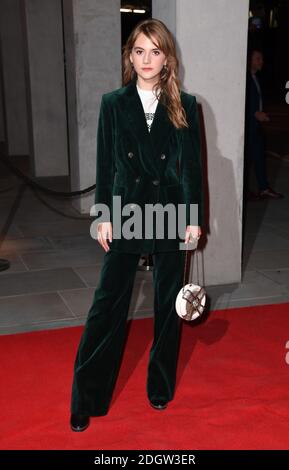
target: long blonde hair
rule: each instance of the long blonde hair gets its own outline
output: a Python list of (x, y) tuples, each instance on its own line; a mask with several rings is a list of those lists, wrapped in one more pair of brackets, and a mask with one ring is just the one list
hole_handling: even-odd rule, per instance
[(142, 21), (138, 23), (130, 34), (123, 48), (122, 56), (123, 64), (123, 83), (125, 87), (132, 79), (136, 78), (136, 73), (130, 61), (129, 57), (135, 42), (139, 34), (142, 33), (148, 37), (165, 55), (167, 60), (167, 66), (161, 70), (160, 77), (158, 81), (153, 88), (160, 91), (159, 100), (166, 106), (169, 118), (176, 128), (188, 127), (185, 111), (182, 105), (180, 97), (180, 82), (178, 75), (179, 62), (176, 53), (176, 49), (174, 39), (171, 33), (164, 23), (158, 19), (151, 18)]

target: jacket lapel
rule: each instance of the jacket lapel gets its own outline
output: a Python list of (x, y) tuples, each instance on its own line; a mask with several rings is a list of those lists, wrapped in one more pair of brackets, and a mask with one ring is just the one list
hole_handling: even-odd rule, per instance
[(156, 174), (156, 170), (159, 164), (160, 159), (159, 156), (166, 144), (171, 132), (175, 129), (168, 117), (166, 107), (159, 101), (156, 108), (155, 115), (149, 132), (141, 100), (136, 87), (136, 80), (134, 77), (124, 89), (124, 93), (122, 96), (122, 108), (127, 120), (129, 121), (129, 128), (143, 148), (143, 152), (146, 158), (146, 164), (150, 163), (151, 170), (152, 174)]

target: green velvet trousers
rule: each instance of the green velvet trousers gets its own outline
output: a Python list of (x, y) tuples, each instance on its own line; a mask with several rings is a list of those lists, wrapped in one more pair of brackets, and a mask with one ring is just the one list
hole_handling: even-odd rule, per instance
[[(71, 402), (71, 412), (77, 414), (85, 414), (91, 416), (98, 416), (107, 414), (117, 376), (126, 335), (126, 327), (128, 314), (137, 266), (141, 255), (137, 254), (123, 253), (110, 250), (105, 253), (98, 283), (80, 342), (75, 360)], [(175, 299), (183, 284), (185, 251), (181, 250), (173, 252), (163, 252), (153, 253), (154, 315), (154, 337), (149, 356), (149, 361), (147, 375), (147, 395), (149, 399), (161, 399), (167, 401), (173, 400), (175, 387), (181, 320), (177, 315), (175, 308)]]

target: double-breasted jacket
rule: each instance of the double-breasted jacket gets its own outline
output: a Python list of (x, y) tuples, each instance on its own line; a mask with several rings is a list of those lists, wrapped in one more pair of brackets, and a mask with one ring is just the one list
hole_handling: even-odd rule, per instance
[[(158, 215), (154, 218), (153, 230), (145, 231), (145, 204), (154, 205), (158, 203), (165, 207), (169, 202), (176, 207), (181, 203), (185, 209), (186, 226), (190, 224), (190, 204), (198, 204), (198, 212), (197, 225), (203, 225), (203, 184), (200, 145), (200, 131), (196, 97), (181, 89), (181, 101), (186, 113), (188, 128), (176, 128), (169, 119), (165, 105), (158, 101), (150, 132), (148, 129), (144, 111), (136, 86), (136, 79), (132, 79), (128, 85), (102, 95), (98, 124), (97, 137), (96, 183), (95, 204), (104, 204), (109, 208), (110, 218), (99, 219), (95, 221), (111, 220), (114, 229), (113, 217), (117, 216), (123, 225), (131, 218), (137, 204), (142, 210), (143, 229), (141, 238), (123, 236), (122, 232), (109, 243), (110, 248), (120, 252), (143, 253), (151, 253), (161, 251), (177, 251), (184, 240), (185, 232), (180, 236), (177, 216), (175, 224), (175, 236), (169, 235), (166, 216), (164, 220), (164, 234), (162, 238), (156, 237), (156, 225), (162, 218)], [(114, 205), (113, 196), (120, 196), (121, 208)], [(122, 210), (125, 205), (131, 210), (132, 215), (122, 214)]]

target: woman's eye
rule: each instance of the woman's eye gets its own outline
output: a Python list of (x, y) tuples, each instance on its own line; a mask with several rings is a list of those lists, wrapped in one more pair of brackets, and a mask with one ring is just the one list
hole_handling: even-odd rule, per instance
[[(154, 51), (152, 52), (156, 55), (159, 55), (160, 53), (160, 51)], [(138, 50), (137, 50), (136, 53), (138, 55), (139, 55), (144, 51)]]

